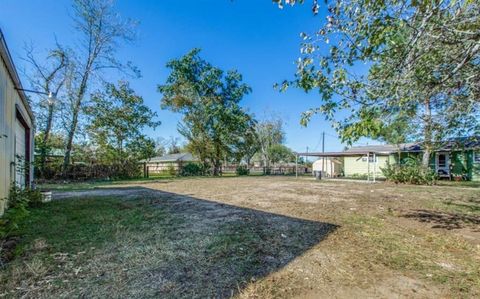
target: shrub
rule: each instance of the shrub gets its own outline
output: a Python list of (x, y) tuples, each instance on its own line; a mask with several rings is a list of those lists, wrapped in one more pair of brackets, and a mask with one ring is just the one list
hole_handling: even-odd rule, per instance
[(204, 174), (204, 170), (202, 166), (196, 163), (189, 162), (182, 167), (181, 174), (183, 176), (197, 176), (202, 175)]
[(434, 171), (427, 167), (424, 167), (418, 160), (411, 158), (407, 158), (403, 164), (393, 164), (387, 163), (386, 167), (382, 168), (381, 169), (387, 180), (396, 183), (423, 184), (426, 185), (432, 185), (436, 183), (437, 177)]
[(116, 179), (125, 179), (139, 177), (141, 176), (141, 169), (139, 166), (138, 162), (135, 160), (128, 160), (123, 163), (119, 165), (115, 165), (113, 166), (117, 166), (112, 169), (112, 174), (111, 176)]
[(168, 175), (172, 176), (176, 176), (177, 174), (177, 172), (174, 166), (175, 165), (169, 164), (167, 167), (167, 171), (166, 171)]
[(18, 228), (19, 223), (27, 217), (29, 213), (27, 209), (29, 205), (31, 206), (38, 205), (42, 200), (42, 196), (39, 190), (25, 189), (21, 189), (15, 185), (11, 187), (8, 200), (8, 207), (4, 214), (0, 219), (0, 238), (3, 239), (16, 232)]
[[(127, 179), (131, 178), (140, 177), (142, 172), (140, 164), (139, 165), (137, 161), (128, 159), (121, 163), (105, 164), (80, 164), (70, 165), (67, 170), (65, 179), (74, 180), (108, 179)], [(59, 167), (57, 172), (54, 177), (58, 178), (62, 178), (62, 174)]]
[(28, 207), (37, 207), (41, 205), (43, 201), (43, 197), (41, 192), (37, 189), (32, 189), (28, 188), (24, 190), (21, 191), (25, 194), (23, 196), (27, 197), (28, 201)]
[(237, 166), (236, 170), (236, 174), (240, 176), (250, 175), (249, 174), (249, 170), (247, 166), (245, 165), (241, 165)]
[(368, 179), (368, 175), (366, 174), (354, 173), (352, 174), (347, 178), (352, 179), (366, 180)]

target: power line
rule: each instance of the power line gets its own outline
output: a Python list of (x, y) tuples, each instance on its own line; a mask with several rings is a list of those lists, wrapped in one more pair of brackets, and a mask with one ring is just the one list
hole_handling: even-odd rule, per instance
[[(319, 148), (320, 144), (325, 144), (324, 143), (325, 137), (326, 136), (331, 137), (337, 139), (340, 137), (324, 132), (326, 131), (323, 131), (319, 138), (317, 143), (315, 147), (311, 150), (314, 151), (315, 151)], [(323, 152), (324, 150), (324, 145), (323, 145), (322, 150)]]

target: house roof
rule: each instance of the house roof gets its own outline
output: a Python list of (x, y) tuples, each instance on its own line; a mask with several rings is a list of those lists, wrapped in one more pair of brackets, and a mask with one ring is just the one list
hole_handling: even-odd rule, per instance
[(384, 153), (388, 154), (392, 152), (398, 151), (398, 147), (394, 145), (390, 145), (386, 144), (388, 145), (376, 145), (358, 146), (354, 146), (344, 151), (346, 153)]
[(170, 154), (162, 156), (150, 158), (151, 159), (146, 159), (139, 161), (143, 163), (145, 163), (143, 162), (152, 163), (173, 162), (186, 162), (199, 161), (190, 153), (179, 153), (177, 154)]
[[(469, 137), (463, 137), (453, 138), (439, 144), (437, 151), (447, 151), (467, 149), (480, 149), (480, 136), (471, 136)], [(423, 150), (421, 143), (413, 143), (404, 151), (414, 152), (418, 152)]]
[(27, 112), (33, 123), (34, 120), (34, 115), (32, 110), (28, 102), (27, 97), (24, 91), (22, 90), (23, 88), (17, 72), (14, 63), (7, 46), (3, 33), (0, 28), (0, 56), (14, 84), (14, 88), (16, 89)]
[[(399, 151), (404, 152), (419, 152), (423, 151), (422, 143), (418, 142), (416, 143), (408, 143), (397, 145), (376, 145), (358, 146), (354, 146), (341, 152), (320, 152), (300, 153), (296, 153), (297, 155), (302, 156), (331, 157), (356, 156), (369, 154), (384, 155), (388, 155)], [(470, 137), (465, 137), (453, 138), (440, 144), (436, 151), (447, 151), (467, 149), (480, 149), (480, 136), (472, 136)]]
[(364, 151), (358, 150), (360, 151), (356, 151), (330, 152), (319, 152), (299, 153), (295, 153), (299, 156), (304, 156), (325, 157), (333, 157), (354, 156), (361, 156), (365, 155), (369, 153), (372, 154), (374, 153), (378, 155), (387, 155), (391, 153), (389, 151), (388, 153), (384, 152)]

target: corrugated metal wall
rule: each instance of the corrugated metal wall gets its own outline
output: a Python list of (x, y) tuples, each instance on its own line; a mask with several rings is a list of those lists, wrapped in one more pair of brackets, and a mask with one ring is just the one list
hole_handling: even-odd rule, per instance
[[(12, 164), (15, 160), (15, 134), (16, 112), (16, 105), (32, 130), (30, 140), (33, 141), (33, 133), (32, 122), (21, 100), (17, 90), (15, 90), (13, 81), (10, 77), (3, 60), (0, 59), (0, 135), (3, 135), (0, 139), (0, 216), (3, 212), (6, 204), (6, 198), (11, 185), (14, 180), (15, 174), (15, 170)], [(31, 153), (33, 153), (33, 148), (31, 148)], [(31, 146), (34, 144), (31, 141)]]

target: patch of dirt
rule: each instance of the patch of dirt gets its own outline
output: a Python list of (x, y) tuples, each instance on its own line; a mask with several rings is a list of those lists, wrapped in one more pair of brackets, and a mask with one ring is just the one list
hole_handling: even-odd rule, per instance
[[(131, 273), (107, 275), (114, 286), (128, 285), (132, 297), (153, 296), (194, 297), (196, 291), (213, 297), (268, 298), (350, 298), (355, 297), (406, 298), (471, 297), (480, 296), (480, 273), (473, 265), (480, 263), (480, 249), (477, 245), (480, 212), (472, 208), (443, 204), (447, 202), (455, 204), (468, 203), (473, 206), (480, 195), (480, 190), (473, 188), (403, 186), (385, 183), (369, 184), (354, 182), (316, 181), (312, 179), (281, 177), (240, 177), (236, 178), (199, 178), (143, 183), (135, 183), (84, 191), (54, 192), (54, 200), (84, 197), (117, 197), (129, 200), (145, 200), (154, 206), (166, 208), (186, 222), (176, 228), (173, 241), (166, 242), (151, 232), (142, 237), (125, 233), (125, 247), (117, 248), (111, 254), (121, 255), (134, 249), (149, 254), (129, 256), (128, 265), (136, 269)], [(335, 231), (318, 239), (309, 233), (311, 224), (329, 224), (338, 227)], [(220, 237), (229, 241), (221, 253), (211, 256), (202, 251)], [(264, 241), (247, 245), (250, 239), (237, 239), (234, 230), (247, 230)], [(119, 265), (110, 264), (118, 257), (112, 256), (105, 259), (95, 259), (90, 266), (107, 264), (120, 273)], [(244, 256), (244, 250), (257, 251), (259, 259), (253, 261), (235, 260)], [(150, 255), (163, 256), (163, 261), (150, 259)], [(129, 238), (145, 238), (130, 244)], [(165, 255), (166, 246), (174, 255)], [(296, 239), (300, 250), (294, 250), (295, 244)], [(466, 242), (457, 242), (458, 238), (463, 238)], [(280, 247), (285, 241), (289, 247)], [(229, 262), (217, 264), (219, 260)], [(212, 292), (201, 292), (202, 288)]]
[(435, 288), (431, 288), (415, 279), (401, 275), (386, 277), (384, 277), (377, 280), (376, 284), (367, 288), (355, 287), (355, 286), (339, 288), (339, 289), (325, 293), (310, 292), (294, 297), (297, 298), (304, 298), (308, 299), (321, 298), (397, 298), (437, 298), (442, 297), (442, 292)]
[(8, 237), (5, 239), (0, 239), (0, 269), (4, 266), (14, 258), (15, 254), (15, 250), (17, 246), (21, 239), (18, 237)]
[(418, 221), (432, 224), (431, 228), (440, 228), (449, 230), (458, 229), (469, 227), (476, 231), (480, 231), (480, 216), (475, 216), (467, 215), (459, 213), (449, 213), (440, 211), (428, 210), (423, 210), (414, 210), (407, 213), (403, 215), (403, 217), (418, 220)]

